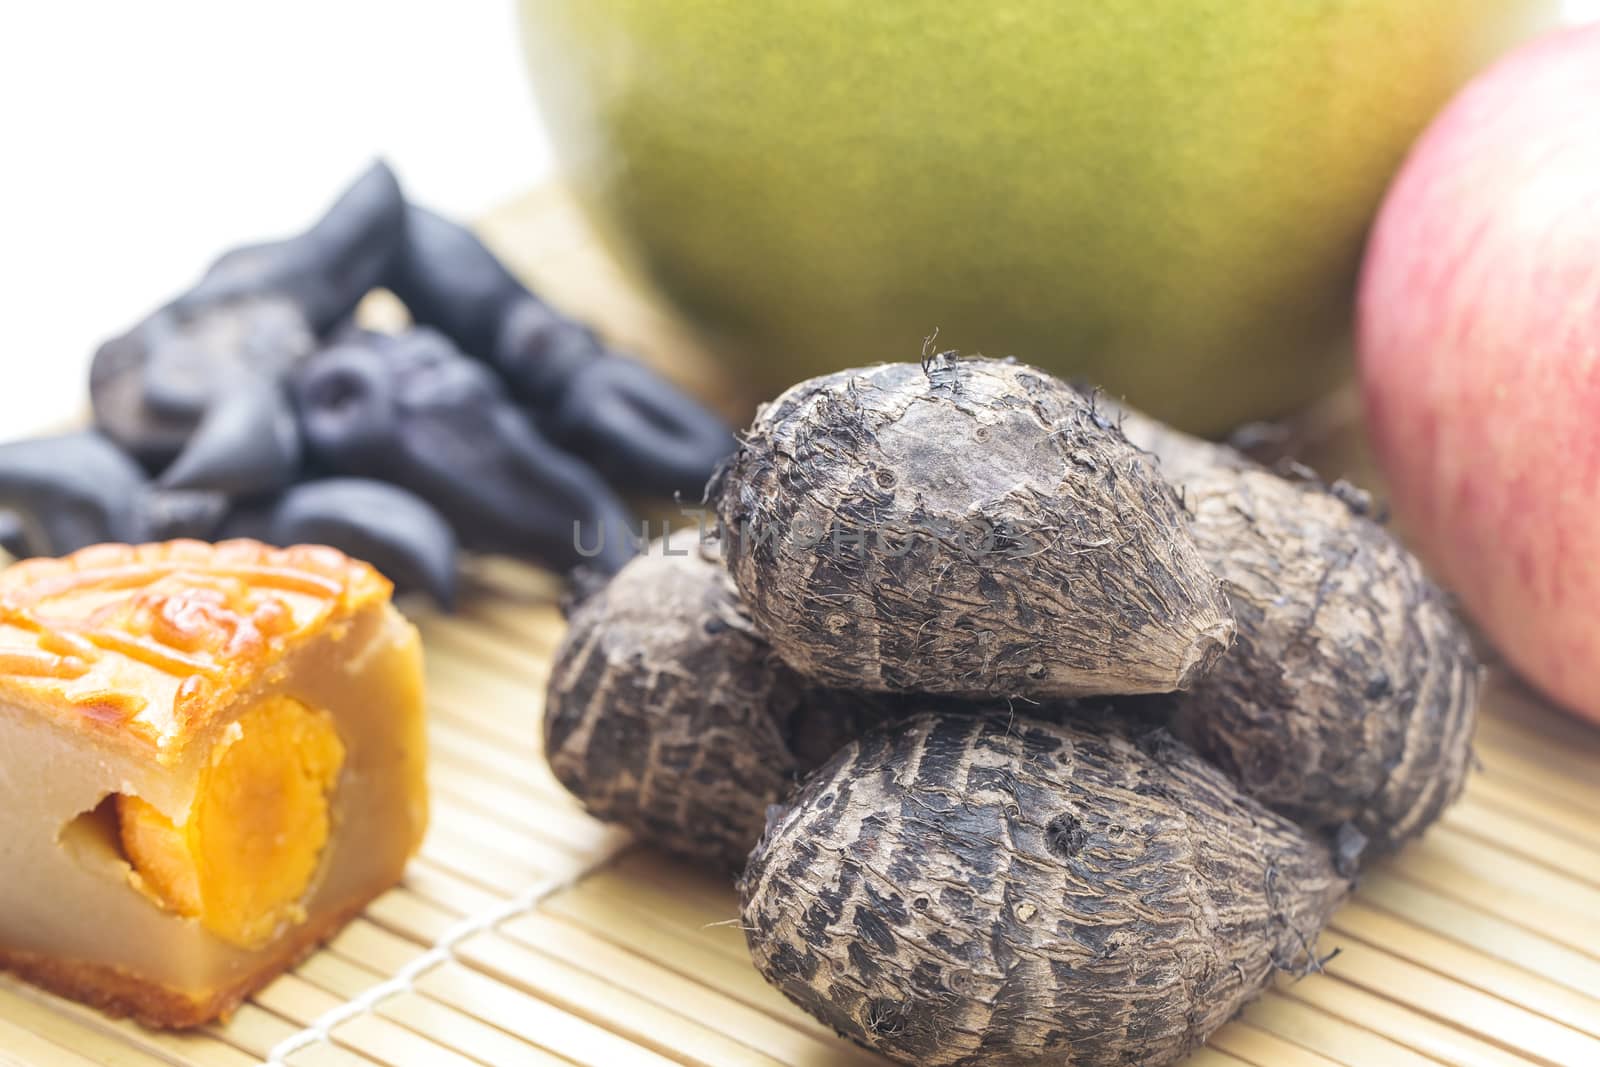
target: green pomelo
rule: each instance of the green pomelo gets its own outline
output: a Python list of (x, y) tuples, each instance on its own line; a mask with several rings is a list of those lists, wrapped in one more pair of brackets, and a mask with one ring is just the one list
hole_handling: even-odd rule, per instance
[(1506, 46), (1553, 16), (1550, 0), (1017, 0), (970, 4), (937, 0), (522, 0), (527, 58), (562, 163), (610, 242), (696, 321), (745, 382), (770, 394), (800, 378), (861, 363), (914, 357), (936, 327), (939, 347), (1019, 357), (1061, 373), (1089, 379), (1188, 429), (1205, 432), (1295, 409), (1343, 373), (1353, 285), (1365, 231), (1410, 142), (1461, 82)]

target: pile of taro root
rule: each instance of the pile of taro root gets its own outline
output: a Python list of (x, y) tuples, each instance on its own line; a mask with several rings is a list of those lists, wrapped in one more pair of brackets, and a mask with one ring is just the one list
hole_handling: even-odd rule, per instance
[[(319, 541), (371, 561), (404, 588), (424, 590), (448, 606), (456, 591), (458, 548), (516, 555), (564, 572), (580, 565), (597, 574), (614, 573), (631, 556), (639, 529), (623, 498), (699, 496), (714, 468), (735, 446), (729, 427), (683, 393), (532, 294), (467, 230), (407, 200), (392, 172), (379, 162), (361, 176), (311, 229), (294, 237), (236, 248), (220, 257), (195, 285), (99, 349), (91, 367), (92, 430), (0, 445), (0, 547), (13, 556), (62, 555), (94, 543), (249, 537), (281, 545)], [(378, 287), (394, 292), (414, 321), (398, 334), (363, 330), (352, 321), (359, 302)]]
[(1462, 789), (1481, 676), (1466, 634), (1414, 558), (1370, 517), (1363, 493), (1260, 467), (1230, 448), (1198, 441), (1018, 363), (947, 357), (878, 366), (802, 382), (765, 407), (709, 489), (718, 527), (658, 542), (576, 606), (551, 679), (545, 726), (548, 759), (560, 779), (596, 816), (628, 826), (647, 842), (737, 875), (745, 935), (758, 970), (787, 996), (841, 1034), (903, 1063), (919, 1065), (1161, 1065), (1183, 1057), (1281, 973), (1314, 972), (1320, 930), (1366, 863), (1422, 832)]

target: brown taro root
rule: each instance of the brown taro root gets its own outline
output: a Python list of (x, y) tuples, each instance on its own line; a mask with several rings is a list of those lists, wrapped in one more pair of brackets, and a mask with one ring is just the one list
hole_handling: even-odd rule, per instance
[(793, 666), (824, 684), (868, 690), (1050, 698), (1093, 694), (1162, 692), (1184, 687), (1206, 670), (1231, 639), (1232, 625), (1217, 579), (1199, 558), (1175, 494), (1150, 461), (1073, 389), (1036, 369), (1005, 361), (940, 357), (926, 363), (886, 364), (801, 382), (764, 408), (713, 486), (730, 571), (756, 623)]
[(1206, 677), (1174, 699), (1173, 729), (1230, 773), (1246, 791), (1271, 807), (1310, 826), (1333, 827), (1349, 821), (1365, 835), (1373, 851), (1387, 850), (1422, 831), (1458, 796), (1467, 774), (1480, 682), (1480, 670), (1467, 634), (1442, 593), (1403, 546), (1367, 514), (1366, 495), (1340, 482), (1329, 488), (1308, 479), (1291, 480), (1261, 468), (1234, 450), (1193, 439), (1142, 416), (1127, 412), (1121, 424), (1129, 439), (1159, 456), (1163, 471), (1182, 491), (1201, 553), (1225, 583), (1237, 625), (1236, 642)]
[(1316, 968), (1313, 945), (1324, 922), (1348, 889), (1323, 843), (1240, 793), (1222, 772), (1166, 733), (1107, 718), (1089, 726), (924, 714), (872, 732), (816, 772), (772, 823), (741, 878), (742, 921), (757, 968), (790, 998), (844, 1035), (878, 1052), (919, 1067), (981, 1067), (1059, 1063), (1083, 1067), (1167, 1064), (1189, 1051), (1262, 990), (1278, 970), (1300, 973)]
[(789, 792), (802, 772), (815, 767), (888, 713), (881, 698), (826, 690), (806, 683), (762, 640), (739, 605), (731, 581), (694, 530), (655, 543), (574, 610), (549, 683), (545, 717), (546, 757), (558, 779), (597, 817), (625, 825), (652, 844), (682, 855), (709, 858), (736, 872), (762, 833), (767, 808)]

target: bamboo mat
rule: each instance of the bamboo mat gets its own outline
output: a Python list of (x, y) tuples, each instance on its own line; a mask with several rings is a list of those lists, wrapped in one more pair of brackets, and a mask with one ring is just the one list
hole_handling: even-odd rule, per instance
[[(559, 788), (542, 761), (539, 722), (547, 664), (562, 631), (553, 579), (503, 562), (478, 561), (471, 594), (455, 618), (413, 609), (427, 649), (435, 821), (406, 878), (318, 953), (262, 991), (225, 1024), (182, 1035), (150, 1032), (0, 977), (0, 1064), (33, 1067), (232, 1067), (269, 1062), (297, 1067), (465, 1067), (475, 1065), (862, 1067), (883, 1062), (834, 1037), (767, 987), (748, 963), (731, 888), (722, 880), (668, 860), (591, 819)], [(1320, 949), (1337, 953), (1320, 976), (1281, 981), (1188, 1061), (1194, 1067), (1600, 1065), (1600, 732), (1551, 711), (1496, 669), (1476, 744), (1481, 766), (1462, 801), (1420, 842), (1363, 876), (1360, 892), (1336, 917)], [(709, 365), (675, 323), (624, 283), (561, 194), (547, 191), (487, 220), (488, 235), (552, 295), (695, 385), (711, 381)]]

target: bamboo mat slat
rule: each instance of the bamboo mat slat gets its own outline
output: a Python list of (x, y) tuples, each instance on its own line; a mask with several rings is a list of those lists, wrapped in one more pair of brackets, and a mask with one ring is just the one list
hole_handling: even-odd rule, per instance
[(1404, 877), (1404, 868), (1392, 865), (1364, 876), (1358, 901), (1389, 911), (1420, 932), (1432, 932), (1530, 973), (1567, 987), (1591, 1001), (1600, 1001), (1600, 963), (1579, 951), (1465, 903), (1442, 895)]
[(1389, 913), (1372, 908), (1364, 899), (1348, 903), (1332, 926), (1342, 945), (1346, 937), (1390, 952), (1400, 958), (1440, 974), (1449, 975), (1466, 986), (1600, 1039), (1600, 1013), (1595, 1013), (1592, 999), (1532, 973), (1507, 965), (1475, 949), (1412, 926)]
[(287, 1057), (285, 1061), (286, 1067), (373, 1067), (373, 1061), (355, 1055), (335, 1046), (327, 1045), (317, 1045), (305, 1048)]
[[(251, 1060), (259, 1060), (269, 1055), (272, 1049), (302, 1029), (298, 1024), (268, 1010), (257, 1003), (244, 1004), (227, 1022), (215, 1024), (208, 1030), (236, 1048), (250, 1055)], [(342, 1058), (351, 1055), (325, 1045), (327, 1050)]]
[(1336, 1062), (1311, 1050), (1291, 1043), (1283, 1038), (1241, 1021), (1219, 1032), (1209, 1044), (1212, 1049), (1229, 1054), (1257, 1067), (1337, 1067)]
[(0, 1054), (0, 1064), (14, 1064), (25, 1065), (35, 1062), (48, 1062), (57, 1063), (64, 1067), (94, 1067), (94, 1060), (53, 1043), (21, 1027), (0, 1018)]
[[(449, 619), (410, 603), (428, 653), (433, 826), (404, 880), (299, 966), (267, 987), (227, 1021), (190, 1034), (154, 1033), (0, 977), (0, 1064), (4, 1067), (238, 1067), (270, 1061), (288, 1067), (866, 1067), (883, 1061), (839, 1039), (760, 980), (748, 961), (732, 888), (718, 877), (663, 857), (592, 819), (564, 792), (543, 763), (539, 722), (549, 661), (562, 634), (558, 581), (505, 560), (479, 559), (467, 568), (473, 593)], [(1321, 974), (1278, 983), (1187, 1061), (1187, 1067), (1528, 1067), (1600, 1066), (1600, 731), (1551, 710), (1498, 668), (1493, 671), (1477, 745), (1481, 765), (1464, 798), (1421, 842), (1368, 871), (1355, 898), (1336, 916), (1320, 947), (1333, 955)], [(561, 191), (547, 189), (488, 221), (490, 241), (561, 302), (704, 395), (720, 395), (712, 366), (679, 323), (639, 292), (603, 255)]]
[(1438, 1061), (1414, 1051), (1362, 1023), (1351, 1023), (1306, 1002), (1275, 992), (1270, 992), (1242, 1011), (1240, 1019), (1288, 1042), (1306, 1048), (1347, 1067), (1363, 1067), (1368, 1064), (1382, 1064), (1386, 1067), (1437, 1067)]

